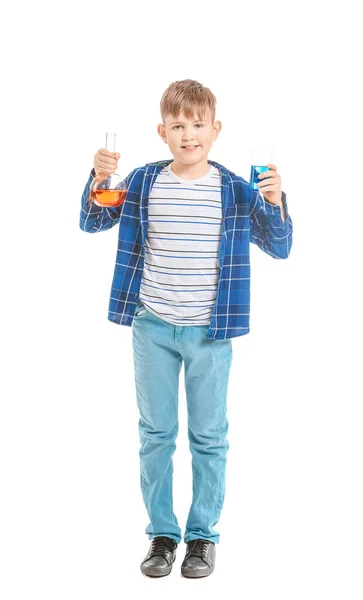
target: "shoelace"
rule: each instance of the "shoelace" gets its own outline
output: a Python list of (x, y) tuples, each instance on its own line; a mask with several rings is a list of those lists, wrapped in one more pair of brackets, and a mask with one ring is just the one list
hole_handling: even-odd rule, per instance
[(150, 557), (158, 555), (165, 556), (167, 552), (168, 551), (172, 551), (172, 541), (162, 536), (159, 536), (152, 539), (152, 543), (150, 551)]
[(209, 543), (203, 539), (198, 539), (192, 541), (188, 543), (188, 556), (195, 556), (204, 558), (207, 552), (208, 547)]

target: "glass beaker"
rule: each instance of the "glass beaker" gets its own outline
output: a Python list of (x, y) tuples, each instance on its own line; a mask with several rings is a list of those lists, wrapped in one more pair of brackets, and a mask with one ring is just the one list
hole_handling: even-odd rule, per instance
[[(115, 207), (119, 206), (124, 202), (127, 192), (127, 188), (125, 180), (120, 176), (117, 171), (109, 175), (96, 175), (92, 181), (90, 189), (90, 198), (96, 205), (104, 207)], [(116, 133), (110, 132), (106, 132), (106, 143), (105, 148), (111, 152), (115, 152), (116, 138)]]
[(259, 147), (257, 148), (251, 148), (251, 159), (250, 184), (250, 189), (254, 191), (261, 189), (257, 187), (257, 184), (268, 179), (268, 178), (259, 179), (258, 176), (260, 174), (271, 169), (265, 165), (269, 164), (273, 164), (273, 150), (269, 148), (263, 148)]

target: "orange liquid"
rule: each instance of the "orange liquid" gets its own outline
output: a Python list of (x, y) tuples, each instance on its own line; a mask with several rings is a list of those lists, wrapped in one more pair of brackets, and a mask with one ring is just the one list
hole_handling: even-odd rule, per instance
[(93, 200), (97, 201), (100, 205), (113, 207), (120, 206), (124, 201), (128, 190), (104, 190), (96, 190), (96, 192), (91, 191), (90, 198)]

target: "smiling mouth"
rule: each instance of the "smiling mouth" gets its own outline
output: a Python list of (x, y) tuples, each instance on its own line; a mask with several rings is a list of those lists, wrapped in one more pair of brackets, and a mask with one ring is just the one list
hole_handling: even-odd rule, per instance
[(201, 147), (198, 145), (194, 145), (196, 146), (182, 146), (183, 149), (192, 150), (194, 150), (196, 148)]

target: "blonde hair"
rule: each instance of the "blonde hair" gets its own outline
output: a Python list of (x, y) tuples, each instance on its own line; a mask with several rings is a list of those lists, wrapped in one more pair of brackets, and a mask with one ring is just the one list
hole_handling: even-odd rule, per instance
[(186, 118), (191, 119), (197, 113), (198, 119), (203, 120), (207, 108), (210, 108), (212, 115), (212, 123), (214, 123), (215, 117), (215, 112), (216, 98), (209, 88), (205, 87), (197, 81), (189, 79), (172, 82), (165, 91), (160, 102), (160, 109), (163, 122), (165, 124), (165, 118), (169, 115), (176, 119), (184, 111)]

